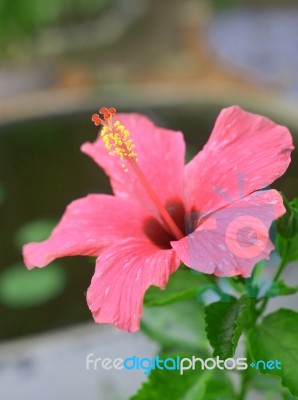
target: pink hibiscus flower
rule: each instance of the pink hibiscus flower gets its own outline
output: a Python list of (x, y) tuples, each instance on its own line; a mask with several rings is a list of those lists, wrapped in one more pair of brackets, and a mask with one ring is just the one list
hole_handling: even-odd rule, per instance
[[(185, 145), (182, 133), (155, 126), (147, 117), (136, 114), (119, 114), (115, 123), (115, 109), (101, 109), (103, 120), (96, 113), (92, 118), (96, 125), (103, 124), (101, 134), (95, 142), (83, 144), (82, 151), (90, 156), (109, 175), (114, 195), (92, 194), (71, 203), (49, 238), (42, 243), (31, 243), (24, 246), (24, 260), (28, 268), (45, 266), (58, 257), (80, 255), (97, 256), (96, 269), (87, 293), (87, 302), (96, 322), (113, 324), (119, 328), (131, 332), (138, 330), (145, 291), (152, 285), (164, 288), (171, 274), (177, 270), (181, 262), (198, 271), (219, 276), (250, 276), (256, 261), (268, 258), (273, 246), (267, 235), (272, 222), (285, 212), (281, 197), (276, 190), (258, 190), (271, 183), (285, 172), (290, 162), (290, 154), (293, 149), (292, 138), (287, 128), (276, 124), (264, 117), (245, 112), (236, 105), (222, 110), (206, 145), (190, 162), (184, 165)], [(243, 178), (239, 192), (239, 176)], [(188, 222), (185, 229), (184, 216)]]

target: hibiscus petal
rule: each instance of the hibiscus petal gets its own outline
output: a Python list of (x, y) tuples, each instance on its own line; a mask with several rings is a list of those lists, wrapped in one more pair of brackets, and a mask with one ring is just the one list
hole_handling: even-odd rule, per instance
[[(157, 193), (164, 204), (170, 200), (183, 200), (183, 181), (184, 165), (185, 145), (182, 133), (158, 127), (153, 124), (147, 117), (136, 114), (119, 114), (114, 118), (122, 123), (131, 134), (131, 137), (135, 145), (135, 150), (138, 155), (138, 165), (156, 193)], [(112, 187), (115, 194), (123, 198), (128, 198), (133, 202), (140, 204), (152, 213), (156, 215), (156, 211), (151, 199), (133, 170), (128, 164), (128, 172), (124, 171), (118, 158), (110, 155), (108, 151), (104, 146), (102, 139), (99, 137), (93, 144), (89, 143), (85, 143), (81, 148), (82, 151), (90, 156), (98, 165), (102, 167), (110, 178)]]
[(96, 270), (87, 293), (87, 301), (90, 309), (96, 322), (101, 323), (110, 323), (123, 330), (130, 332), (136, 331), (139, 327), (140, 318), (142, 314), (142, 304), (144, 295), (149, 286), (153, 285), (164, 288), (171, 274), (178, 269), (180, 260), (172, 249), (166, 250), (159, 249), (150, 243), (148, 240), (128, 238), (103, 251), (97, 260), (96, 266)]
[(185, 167), (185, 178), (186, 190), (185, 197), (188, 202), (188, 210), (195, 209), (204, 212), (218, 209), (254, 191), (266, 187), (282, 175), (286, 170), (290, 162), (290, 154), (293, 149), (292, 138), (287, 128), (276, 124), (264, 117), (246, 112), (237, 106), (233, 106), (222, 110), (217, 120), (209, 140), (203, 149)]
[[(275, 190), (269, 190), (256, 192), (243, 198), (239, 201), (233, 203), (228, 206), (217, 211), (205, 218), (204, 222), (199, 222), (199, 227), (186, 237), (178, 241), (171, 242), (172, 246), (185, 264), (198, 271), (219, 276), (229, 276), (240, 275), (247, 277), (251, 275), (254, 265), (259, 261), (263, 259), (268, 259), (270, 253), (274, 248), (269, 237), (269, 229), (273, 220), (278, 218), (286, 212), (280, 194)], [(195, 223), (196, 213), (190, 214), (193, 218), (193, 223)]]
[(66, 256), (79, 255), (85, 255), (98, 256), (102, 248), (128, 236), (137, 237), (146, 237), (143, 225), (146, 215), (142, 209), (131, 204), (127, 201), (115, 197), (110, 195), (101, 195), (93, 194), (83, 198), (79, 199), (69, 204), (61, 220), (55, 228), (48, 239), (39, 243), (30, 243), (24, 246), (23, 252), (25, 264), (28, 268), (45, 266), (57, 258)]

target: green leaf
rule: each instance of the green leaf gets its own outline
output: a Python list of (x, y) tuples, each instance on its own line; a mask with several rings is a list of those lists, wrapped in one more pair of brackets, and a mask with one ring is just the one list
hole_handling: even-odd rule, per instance
[(277, 238), (278, 249), (280, 254), (282, 258), (286, 263), (292, 262), (298, 260), (298, 197), (289, 202), (283, 195), (283, 199), (286, 210), (286, 214), (283, 215), (277, 222), (278, 233)]
[(159, 370), (156, 369), (152, 371), (147, 382), (146, 381), (135, 396), (131, 397), (131, 400), (204, 400), (204, 395), (206, 392), (207, 380), (212, 378), (212, 373), (204, 371), (199, 373), (195, 370), (189, 370), (181, 376), (179, 371)]
[(291, 295), (296, 294), (298, 290), (298, 287), (292, 287), (288, 286), (285, 282), (281, 280), (282, 281), (275, 282), (274, 281), (272, 285), (269, 289), (265, 294), (264, 297), (273, 297)]
[(204, 315), (202, 303), (199, 303), (194, 300), (188, 300), (166, 305), (163, 307), (144, 307), (144, 314), (141, 321), (141, 327), (143, 332), (156, 341), (164, 348), (178, 347), (182, 351), (190, 351), (188, 350), (207, 348), (208, 342), (206, 337)]
[(290, 239), (288, 239), (280, 235), (277, 236), (278, 245), (278, 249), (279, 253), (283, 260), (287, 263), (293, 262), (298, 260), (298, 234), (297, 234)]
[[(138, 393), (129, 400), (212, 400), (216, 399), (227, 400), (235, 399), (232, 385), (228, 377), (225, 373), (218, 373), (217, 371), (190, 369), (186, 371), (181, 376), (179, 370), (163, 370), (155, 369), (151, 371), (148, 381), (144, 383)], [(162, 359), (171, 358), (175, 359), (177, 355), (171, 355), (161, 356)], [(191, 359), (192, 355), (180, 355), (180, 359), (186, 357)]]
[(263, 392), (266, 399), (271, 400), (283, 399), (286, 400), (295, 400), (295, 399), (286, 388), (282, 387), (280, 383), (280, 379), (277, 376), (260, 374), (258, 370), (253, 369), (249, 371), (250, 377), (250, 385), (259, 392)]
[(204, 400), (213, 400), (217, 399), (224, 400), (229, 400), (236, 399), (236, 395), (235, 395), (233, 386), (230, 379), (228, 375), (222, 371), (214, 371), (212, 379), (207, 380), (206, 390)]
[(289, 389), (293, 396), (298, 396), (298, 383), (297, 376), (298, 354), (298, 313), (294, 311), (285, 309), (281, 309), (263, 318), (261, 323), (250, 330), (248, 336), (248, 341), (251, 354), (254, 361), (262, 360), (266, 361), (273, 360), (277, 360), (281, 362), (281, 369), (266, 369), (260, 368), (260, 372), (280, 377), (283, 386)]
[(238, 300), (232, 296), (229, 302), (220, 302), (212, 303), (205, 307), (205, 315), (207, 336), (211, 345), (214, 349), (213, 356), (219, 356), (224, 359), (231, 357), (234, 355), (238, 342), (244, 328), (247, 310), (247, 306), (242, 299)]
[(58, 263), (52, 263), (50, 267), (42, 270), (37, 268), (30, 271), (27, 270), (23, 264), (15, 264), (3, 270), (0, 275), (0, 300), (2, 304), (14, 308), (27, 308), (43, 304), (58, 296), (63, 290), (66, 284), (66, 276), (64, 271)]
[(285, 400), (297, 400), (298, 397), (295, 396), (295, 397), (291, 395), (289, 391), (287, 390), (289, 389), (284, 389), (282, 392), (282, 399)]
[(158, 306), (162, 306), (174, 302), (183, 300), (191, 297), (195, 298), (198, 290), (205, 286), (209, 284), (209, 281), (204, 274), (196, 273), (189, 269), (184, 269), (180, 267), (178, 271), (173, 274), (170, 278), (166, 287), (164, 291), (154, 286), (150, 287), (145, 296), (144, 303), (147, 307)]
[(277, 226), (279, 234), (283, 237), (289, 239), (295, 236), (298, 232), (298, 198), (293, 199), (292, 201), (288, 201), (284, 195), (282, 195), (283, 199), (284, 207), (285, 205), (286, 212), (282, 217), (277, 220)]

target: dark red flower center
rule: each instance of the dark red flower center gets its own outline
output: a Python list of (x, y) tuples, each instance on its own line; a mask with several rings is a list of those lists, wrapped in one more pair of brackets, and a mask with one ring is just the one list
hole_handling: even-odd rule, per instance
[[(171, 247), (170, 242), (177, 239), (167, 228), (166, 226), (153, 217), (148, 217), (144, 222), (143, 228), (145, 233), (152, 243), (153, 243), (160, 248), (165, 249), (170, 249)], [(185, 209), (183, 204), (181, 200), (177, 199), (173, 199), (168, 201), (165, 206), (166, 209), (172, 218), (183, 234), (185, 234), (185, 222), (184, 224)]]

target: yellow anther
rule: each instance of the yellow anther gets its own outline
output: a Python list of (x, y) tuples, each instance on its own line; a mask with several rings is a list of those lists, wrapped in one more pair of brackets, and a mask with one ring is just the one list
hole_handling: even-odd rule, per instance
[[(137, 153), (132, 150), (136, 147), (131, 139), (127, 139), (130, 137), (130, 133), (119, 121), (115, 121), (115, 122), (108, 125), (103, 126), (101, 133), (102, 138), (106, 148), (111, 151), (108, 153), (111, 155), (117, 155), (122, 161), (126, 158), (131, 159), (137, 157)], [(121, 167), (122, 166), (126, 172), (127, 171), (126, 164), (122, 163)]]

